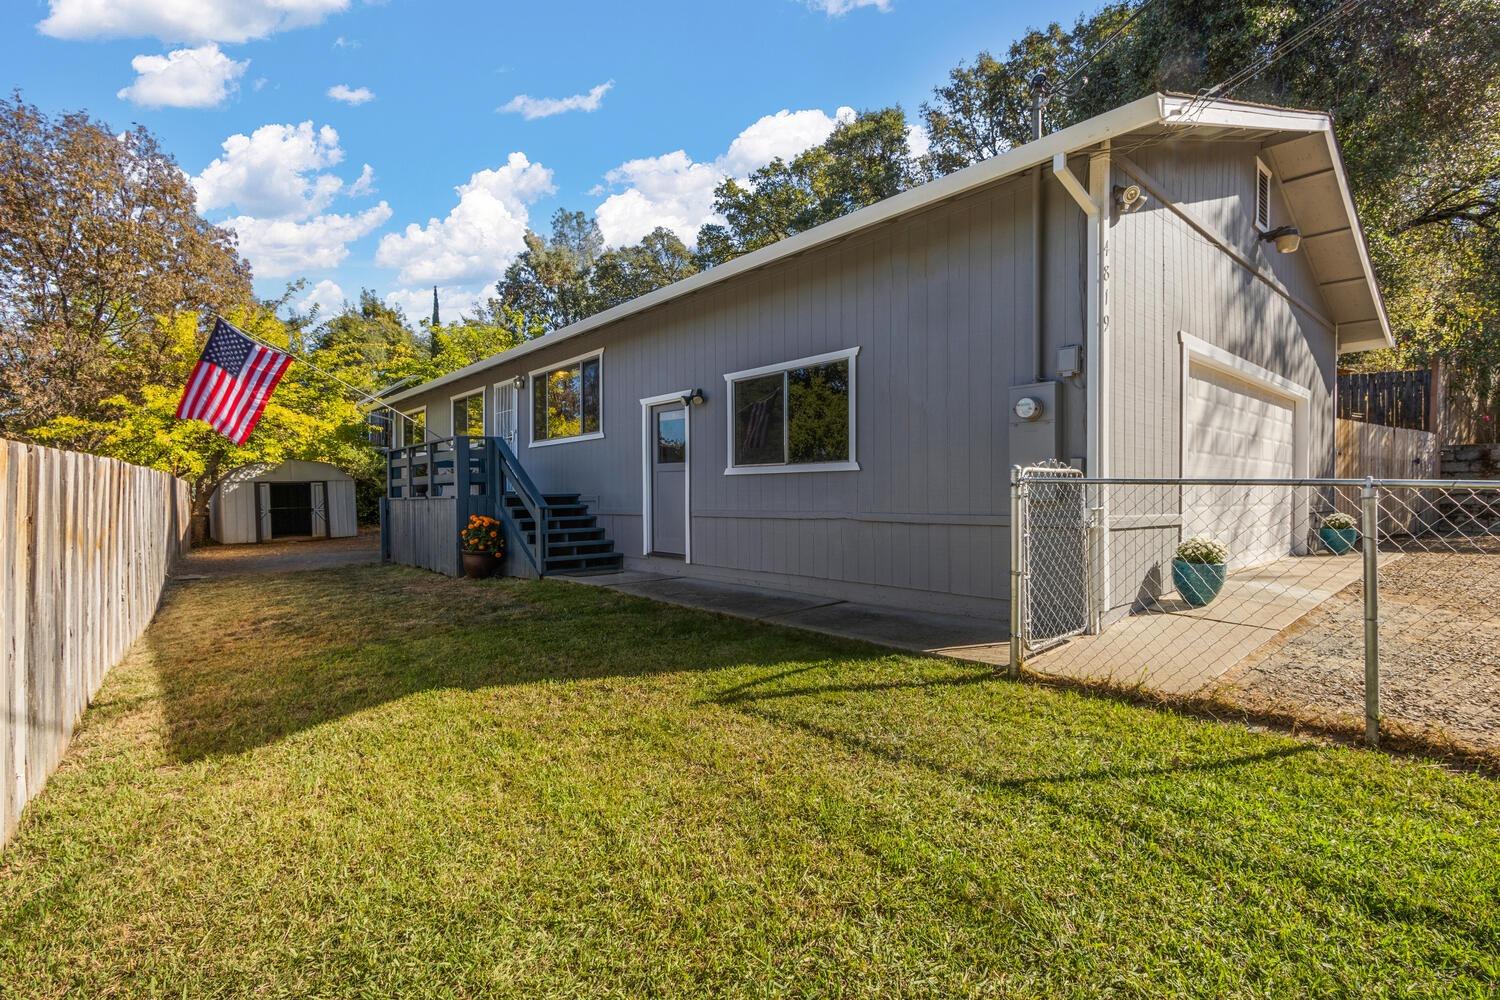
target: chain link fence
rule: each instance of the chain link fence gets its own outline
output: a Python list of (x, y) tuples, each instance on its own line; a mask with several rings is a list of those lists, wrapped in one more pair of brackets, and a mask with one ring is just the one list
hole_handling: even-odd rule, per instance
[(1384, 738), (1500, 762), (1500, 482), (1299, 480), (1088, 479), (1069, 469), (1019, 469), (1012, 486), (1013, 582), (1011, 668), (1330, 730), (1360, 732), (1372, 744)]

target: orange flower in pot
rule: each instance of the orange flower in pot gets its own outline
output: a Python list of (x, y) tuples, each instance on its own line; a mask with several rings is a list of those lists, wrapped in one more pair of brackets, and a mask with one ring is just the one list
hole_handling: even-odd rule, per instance
[(466, 577), (478, 579), (492, 575), (498, 566), (504, 551), (504, 534), (500, 522), (493, 518), (482, 515), (472, 515), (460, 534), (463, 568)]

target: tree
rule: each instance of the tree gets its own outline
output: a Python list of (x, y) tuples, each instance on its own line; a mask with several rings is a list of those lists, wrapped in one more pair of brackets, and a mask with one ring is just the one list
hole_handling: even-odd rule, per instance
[(173, 347), (154, 318), (181, 312), (226, 312), (250, 302), (250, 270), (237, 255), (232, 235), (205, 222), (194, 210), (194, 192), (185, 175), (143, 127), (121, 134), (80, 112), (51, 118), (16, 95), (0, 102), (0, 430), (19, 435), (64, 413), (100, 416), (105, 398), (136, 391), (167, 358)]
[[(367, 441), (365, 417), (353, 394), (304, 363), (293, 363), (272, 396), (255, 431), (243, 446), (236, 446), (200, 420), (177, 420), (175, 412), (185, 383), (202, 350), (204, 339), (195, 313), (180, 313), (157, 322), (164, 366), (157, 381), (140, 386), (137, 392), (116, 394), (100, 401), (96, 415), (61, 415), (31, 431), (37, 441), (108, 456), (166, 471), (189, 482), (195, 542), (206, 537), (209, 498), (229, 474), (246, 466), (271, 465), (294, 459), (331, 462), (361, 479), (379, 476), (379, 457)], [(293, 332), (266, 307), (233, 309), (226, 319), (271, 345), (289, 346)], [(313, 362), (323, 368), (325, 356)]]
[(916, 180), (917, 167), (910, 156), (905, 115), (898, 107), (858, 113), (851, 121), (839, 123), (824, 142), (801, 153), (788, 162), (778, 158), (751, 173), (744, 182), (734, 178), (725, 179), (715, 190), (715, 210), (726, 222), (706, 225), (699, 230), (697, 255), (700, 266), (712, 266), (760, 248), (901, 192)]
[(657, 227), (636, 245), (607, 251), (598, 259), (590, 279), (594, 304), (598, 310), (610, 308), (692, 275), (699, 269), (691, 252), (675, 233), (663, 227)]
[(551, 237), (546, 238), (528, 230), (524, 237), (525, 249), (507, 269), (497, 288), (501, 305), (524, 316), (523, 329), (535, 324), (547, 329), (558, 329), (596, 312), (589, 283), (589, 276), (603, 248), (603, 239), (596, 223), (584, 213), (559, 209), (553, 216)]

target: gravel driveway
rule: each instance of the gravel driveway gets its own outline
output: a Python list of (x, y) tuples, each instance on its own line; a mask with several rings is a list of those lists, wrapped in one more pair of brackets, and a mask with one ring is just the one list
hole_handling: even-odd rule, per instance
[[(1500, 760), (1500, 539), (1486, 539), (1482, 548), (1471, 541), (1458, 540), (1467, 551), (1412, 551), (1382, 566), (1380, 584), (1381, 709), (1388, 730)], [(1356, 583), (1333, 596), (1236, 669), (1222, 694), (1247, 708), (1362, 729), (1364, 712), (1363, 586)], [(1451, 540), (1425, 539), (1419, 543), (1428, 548), (1452, 544)]]

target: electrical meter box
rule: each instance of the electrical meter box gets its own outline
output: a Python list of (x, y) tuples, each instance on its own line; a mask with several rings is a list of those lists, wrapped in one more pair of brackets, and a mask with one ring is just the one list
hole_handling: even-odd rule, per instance
[(1010, 386), (1009, 391), (1009, 464), (1027, 466), (1062, 458), (1062, 422), (1060, 408), (1062, 395), (1059, 382), (1045, 381), (1024, 385)]

